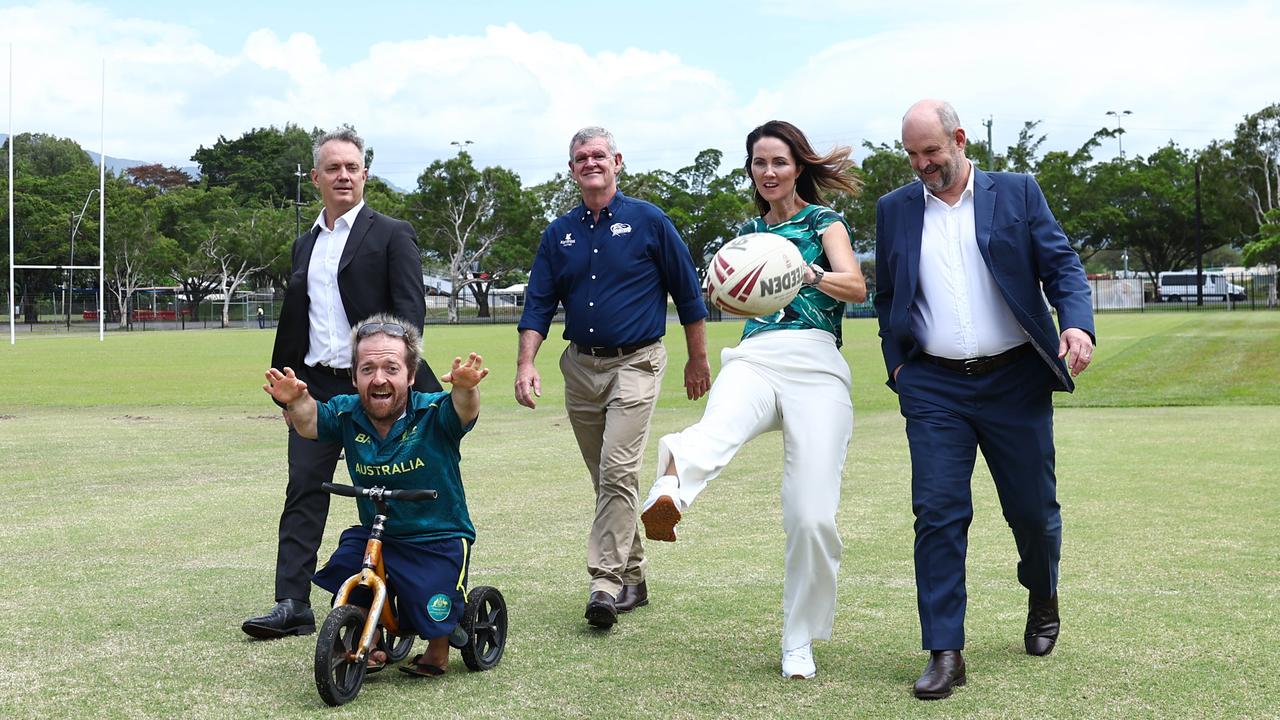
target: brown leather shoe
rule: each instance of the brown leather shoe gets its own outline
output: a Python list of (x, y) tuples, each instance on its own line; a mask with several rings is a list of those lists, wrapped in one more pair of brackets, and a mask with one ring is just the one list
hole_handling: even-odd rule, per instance
[(1034, 656), (1046, 656), (1055, 648), (1060, 629), (1057, 593), (1047, 598), (1038, 596), (1029, 593), (1027, 622), (1024, 637), (1024, 645), (1027, 653)]
[(641, 515), (641, 520), (645, 528), (645, 535), (648, 539), (667, 542), (676, 542), (675, 527), (681, 519), (681, 513), (674, 499), (669, 495), (662, 495), (649, 507), (644, 510)]
[(954, 688), (965, 684), (965, 664), (960, 650), (931, 651), (931, 657), (921, 677), (916, 681), (913, 691), (916, 698), (927, 700), (943, 699), (951, 695)]
[(624, 585), (615, 603), (615, 606), (618, 613), (624, 613), (629, 612), (634, 609), (648, 604), (647, 581), (642, 581), (636, 585)]
[(595, 591), (590, 594), (586, 609), (585, 616), (589, 624), (596, 628), (605, 629), (611, 628), (617, 621), (617, 611), (614, 597), (604, 591)]

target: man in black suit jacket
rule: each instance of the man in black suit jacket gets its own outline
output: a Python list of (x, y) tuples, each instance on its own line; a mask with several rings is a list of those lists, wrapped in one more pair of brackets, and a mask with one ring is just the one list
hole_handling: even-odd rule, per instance
[[(271, 363), (276, 368), (291, 367), (306, 384), (311, 395), (322, 402), (337, 394), (353, 394), (350, 341), (352, 324), (377, 313), (387, 313), (413, 321), (421, 332), (425, 308), (420, 256), (411, 224), (371, 211), (362, 201), (366, 177), (363, 140), (351, 129), (344, 128), (323, 135), (314, 142), (311, 179), (320, 192), (325, 206), (312, 228), (296, 239), (292, 252), (292, 269), (279, 319)], [(311, 580), (330, 502), (320, 483), (332, 480), (342, 444), (303, 439), (290, 425), (288, 440), (289, 478), (280, 522), (275, 588), (276, 605), (267, 615), (246, 619), (241, 628), (252, 637), (267, 639), (312, 633), (316, 625), (309, 601)], [(417, 370), (414, 388), (423, 392), (440, 391), (441, 385), (423, 360)]]

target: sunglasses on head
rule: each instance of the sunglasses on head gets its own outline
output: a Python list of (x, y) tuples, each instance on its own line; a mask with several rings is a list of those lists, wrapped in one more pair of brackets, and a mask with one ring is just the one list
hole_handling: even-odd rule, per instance
[(368, 323), (359, 327), (357, 331), (357, 338), (364, 338), (370, 335), (380, 332), (393, 337), (406, 337), (407, 331), (403, 325), (396, 323)]

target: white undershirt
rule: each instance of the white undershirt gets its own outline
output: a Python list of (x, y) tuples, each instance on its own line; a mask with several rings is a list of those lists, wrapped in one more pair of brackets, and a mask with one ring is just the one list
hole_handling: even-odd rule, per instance
[(974, 172), (970, 161), (968, 180), (961, 196), (953, 206), (948, 204), (924, 187), (924, 218), (919, 267), (919, 282), (911, 313), (912, 331), (927, 354), (952, 359), (965, 359), (997, 354), (1027, 342), (1028, 337), (1012, 314), (978, 248), (975, 227)]
[(350, 327), (337, 283), (338, 266), (353, 223), (365, 204), (361, 201), (349, 211), (335, 220), (333, 230), (326, 229), (324, 209), (312, 227), (319, 230), (310, 259), (308, 269), (307, 291), (309, 299), (309, 346), (304, 362), (311, 366), (321, 364), (336, 368), (350, 368)]

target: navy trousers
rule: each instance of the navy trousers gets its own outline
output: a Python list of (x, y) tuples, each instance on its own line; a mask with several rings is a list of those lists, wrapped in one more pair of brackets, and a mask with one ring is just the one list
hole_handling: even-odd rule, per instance
[(1051, 371), (1035, 353), (1012, 364), (983, 375), (969, 376), (916, 359), (907, 363), (899, 372), (897, 383), (901, 411), (904, 415), (912, 465), (912, 502), (915, 519), (914, 559), (923, 648), (929, 650), (963, 649), (966, 602), (965, 569), (968, 529), (972, 520), (971, 477), (979, 448), (992, 474), (1005, 520), (1012, 530), (1019, 557), (1016, 577), (1032, 594), (1049, 595), (1056, 592), (1061, 542), (1061, 519), (1056, 490)]

